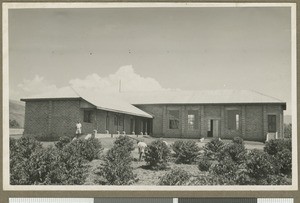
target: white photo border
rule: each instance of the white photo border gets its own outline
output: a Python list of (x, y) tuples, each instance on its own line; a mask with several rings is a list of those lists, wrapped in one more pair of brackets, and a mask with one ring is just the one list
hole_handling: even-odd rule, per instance
[[(3, 135), (3, 180), (3, 190), (22, 191), (108, 191), (189, 191), (193, 191), (197, 192), (202, 191), (293, 191), (298, 190), (298, 167), (297, 138), (297, 53), (297, 45), (296, 12), (296, 3), (123, 3), (125, 2), (119, 3), (85, 3), (81, 2), (79, 3), (2, 3), (2, 27), (3, 45), (2, 49), (3, 53), (3, 66), (2, 70), (3, 76), (2, 80), (3, 100), (3, 105), (2, 109), (3, 115), (3, 127), (2, 131)], [(9, 47), (8, 40), (8, 13), (9, 9), (60, 8), (142, 8), (157, 8), (162, 7), (166, 8), (177, 7), (187, 8), (192, 7), (291, 7), (291, 60), (292, 106), (292, 185), (280, 186), (266, 185), (268, 186), (244, 186), (240, 185), (230, 186), (113, 186), (91, 185), (80, 185), (76, 186), (70, 185), (47, 185), (43, 186), (39, 185), (10, 185), (9, 180), (9, 68), (8, 51)]]

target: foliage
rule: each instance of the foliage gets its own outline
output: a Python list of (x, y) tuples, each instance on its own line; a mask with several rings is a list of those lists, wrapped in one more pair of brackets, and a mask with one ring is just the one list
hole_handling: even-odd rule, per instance
[(62, 136), (64, 137), (60, 137), (58, 141), (58, 142), (55, 143), (55, 146), (59, 149), (61, 149), (73, 140), (68, 136)]
[(292, 136), (292, 124), (290, 123), (288, 124), (284, 124), (284, 138), (291, 138)]
[(34, 138), (39, 141), (47, 142), (51, 142), (58, 141), (60, 137), (59, 136), (59, 135), (52, 133), (48, 133), (50, 134), (39, 135), (35, 135), (35, 136)]
[(200, 158), (198, 165), (198, 169), (201, 171), (208, 171), (212, 164), (212, 163), (208, 158), (204, 157)]
[(195, 141), (186, 141), (176, 140), (172, 146), (173, 151), (175, 152), (176, 162), (177, 163), (191, 164), (191, 163), (195, 162), (195, 160), (199, 154), (200, 149), (197, 145)]
[(225, 157), (224, 160), (221, 161), (211, 167), (210, 170), (211, 174), (214, 175), (221, 177), (224, 179), (223, 183), (227, 182), (230, 183), (234, 181), (235, 180), (235, 176), (236, 172), (238, 169), (238, 165), (229, 157)]
[(274, 161), (270, 155), (265, 152), (260, 151), (256, 149), (252, 150), (248, 153), (246, 158), (245, 163), (249, 177), (254, 180), (254, 184), (267, 184), (263, 181), (265, 181), (268, 179), (269, 175), (274, 175), (278, 169), (274, 163)]
[(186, 184), (190, 177), (190, 174), (184, 170), (179, 168), (174, 168), (176, 169), (173, 169), (169, 172), (168, 172), (160, 178), (159, 186), (160, 185), (182, 185)]
[(226, 144), (222, 149), (220, 154), (219, 155), (219, 159), (223, 160), (226, 156), (230, 157), (233, 161), (237, 163), (241, 163), (245, 160), (245, 156), (247, 152), (245, 147), (244, 144), (243, 139), (237, 137), (233, 139), (232, 143)]
[(286, 149), (285, 149), (282, 151), (278, 152), (276, 156), (275, 155), (275, 160), (277, 161), (280, 166), (280, 172), (287, 175), (290, 175), (292, 171), (292, 154), (290, 150)]
[(10, 150), (15, 152), (10, 154), (10, 183), (13, 185), (21, 185), (44, 184), (59, 184), (66, 185), (79, 184), (83, 184), (85, 179), (86, 169), (83, 159), (75, 156), (71, 153), (51, 147), (44, 149), (39, 142), (31, 138), (22, 138), (18, 140), (10, 140)]
[(103, 184), (114, 185), (126, 185), (131, 184), (134, 182), (136, 175), (133, 174), (133, 169), (131, 166), (131, 161), (132, 159), (129, 152), (128, 153), (128, 148), (124, 147), (118, 147), (116, 143), (107, 153), (104, 159), (104, 163), (99, 167), (99, 174), (105, 178), (105, 182), (101, 183)]
[(115, 147), (121, 148), (122, 147), (126, 149), (128, 151), (133, 151), (135, 148), (134, 143), (130, 137), (126, 136), (119, 136), (114, 142)]
[(170, 150), (164, 142), (160, 140), (155, 140), (146, 148), (145, 153), (145, 160), (152, 169), (158, 170), (165, 169), (167, 166), (167, 162), (169, 161), (170, 155)]
[(9, 119), (9, 128), (20, 128), (21, 127), (19, 123), (14, 119)]
[(284, 151), (282, 150), (287, 149), (291, 151), (291, 139), (273, 139), (275, 140), (271, 140), (265, 143), (264, 151), (271, 155), (275, 155), (279, 152)]
[(206, 143), (203, 149), (204, 151), (204, 156), (205, 156), (210, 159), (212, 160), (216, 160), (219, 156), (224, 146), (224, 143), (217, 138), (215, 138), (210, 141), (211, 142)]
[(77, 139), (73, 141), (66, 145), (63, 149), (63, 151), (73, 154), (78, 157), (81, 157), (86, 160), (91, 161), (94, 159), (96, 159), (100, 158), (100, 155), (103, 149), (101, 143), (98, 139), (94, 138), (90, 138), (88, 139)]

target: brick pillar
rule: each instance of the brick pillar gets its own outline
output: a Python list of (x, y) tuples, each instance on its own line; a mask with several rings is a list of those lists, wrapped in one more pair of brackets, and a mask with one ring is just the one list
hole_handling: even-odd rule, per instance
[(200, 107), (200, 120), (199, 118), (200, 122), (200, 127), (201, 137), (207, 137), (207, 133), (205, 132), (206, 128), (205, 127), (206, 123), (204, 112), (204, 107), (202, 104)]
[(225, 127), (225, 106), (221, 106), (221, 113), (220, 128), (220, 132), (219, 137), (222, 137), (220, 138), (224, 137)]
[(185, 137), (186, 135), (186, 117), (185, 106), (182, 106), (181, 111), (181, 120), (180, 118), (181, 122), (181, 137)]
[(266, 137), (268, 129), (266, 128), (268, 128), (267, 121), (267, 108), (264, 104), (263, 109), (263, 117), (262, 115), (263, 119), (263, 138), (266, 139)]
[(283, 125), (283, 110), (281, 106), (277, 107), (279, 108), (279, 113), (280, 111), (279, 116), (279, 127), (278, 138), (283, 138), (284, 137), (283, 130), (284, 132)]
[(164, 137), (166, 132), (167, 126), (167, 107), (165, 104), (163, 107), (163, 112), (162, 117), (163, 123), (162, 128), (163, 126), (162, 132), (163, 130), (163, 135)]
[(242, 137), (245, 138), (246, 136), (246, 108), (243, 104), (242, 108), (241, 123)]
[(51, 100), (48, 102), (48, 127), (47, 134), (51, 133), (52, 121), (52, 110), (53, 104)]

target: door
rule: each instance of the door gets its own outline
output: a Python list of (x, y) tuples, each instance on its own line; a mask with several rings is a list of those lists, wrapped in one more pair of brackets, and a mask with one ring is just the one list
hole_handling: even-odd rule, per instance
[(213, 137), (219, 137), (219, 120), (213, 120), (213, 122), (211, 123), (213, 123), (212, 127)]
[(276, 115), (268, 115), (268, 131), (269, 133), (273, 133), (277, 132), (276, 123)]

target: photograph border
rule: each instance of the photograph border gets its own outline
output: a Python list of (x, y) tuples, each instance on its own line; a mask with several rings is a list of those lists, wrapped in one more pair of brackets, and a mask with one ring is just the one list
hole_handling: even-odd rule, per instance
[[(86, 191), (155, 191), (224, 191), (293, 191), (298, 190), (298, 177), (297, 128), (297, 81), (296, 40), (296, 3), (203, 3), (199, 2), (195, 3), (160, 3), (156, 2), (146, 3), (124, 3), (116, 2), (94, 3), (89, 2), (87, 3), (2, 3), (2, 18), (3, 50), (3, 74), (2, 79), (3, 101), (3, 119), (2, 123), (3, 127), (3, 163), (2, 167), (3, 173), (3, 190), (18, 191), (40, 191), (44, 190), (51, 191), (73, 191), (75, 190)], [(8, 79), (9, 73), (8, 48), (8, 10), (11, 9), (38, 8), (97, 8), (132, 8), (149, 7), (153, 8), (158, 7), (239, 7), (291, 7), (291, 63), (292, 69), (291, 73), (292, 91), (292, 147), (292, 185), (282, 186), (248, 186), (242, 186), (238, 185), (234, 186), (154, 186), (107, 186), (95, 185), (97, 186), (85, 185), (71, 186), (67, 185), (55, 186), (11, 185), (9, 183), (9, 130), (8, 126), (9, 104), (9, 83)]]

